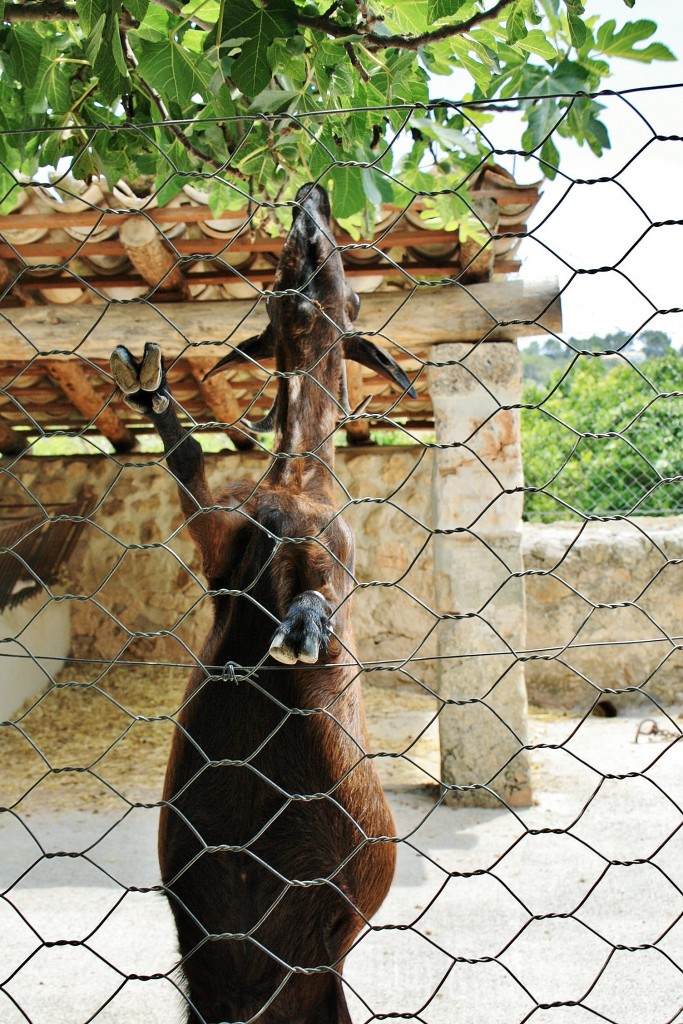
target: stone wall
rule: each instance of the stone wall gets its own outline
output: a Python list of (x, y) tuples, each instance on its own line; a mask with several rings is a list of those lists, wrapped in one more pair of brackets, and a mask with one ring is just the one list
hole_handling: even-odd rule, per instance
[[(594, 686), (609, 688), (637, 687), (667, 704), (683, 703), (683, 652), (675, 649), (674, 639), (683, 635), (683, 517), (658, 518), (641, 517), (627, 521), (525, 526), (524, 557), (526, 572), (537, 573), (526, 580), (527, 647), (554, 656), (552, 660), (529, 661), (525, 668), (530, 701), (547, 706), (585, 706), (595, 695)], [(607, 698), (614, 703), (637, 700), (638, 694)], [(572, 643), (572, 650), (562, 651), (562, 646)]]
[[(596, 686), (614, 688), (641, 686), (667, 703), (683, 700), (683, 657), (668, 638), (683, 635), (683, 518), (567, 525), (525, 526), (523, 542), (526, 572), (527, 648), (540, 654), (525, 665), (531, 704), (569, 707), (590, 705)], [(209, 612), (198, 561), (178, 510), (175, 487), (163, 463), (150, 456), (134, 455), (117, 460), (98, 458), (22, 458), (4, 479), (4, 501), (27, 501), (26, 489), (45, 504), (90, 495), (95, 510), (56, 592), (70, 595), (73, 656), (106, 660), (118, 658), (188, 664), (198, 655)], [(354, 598), (354, 617), (359, 655), (369, 665), (371, 682), (391, 687), (415, 679), (435, 686), (436, 627), (431, 527), (433, 452), (414, 447), (339, 449), (336, 469), (344, 488), (338, 495), (356, 535), (358, 588)], [(242, 475), (257, 479), (269, 464), (266, 454), (232, 453), (207, 457), (211, 482)], [(395, 671), (374, 670), (377, 661), (391, 661)]]
[[(106, 660), (133, 659), (188, 664), (198, 657), (210, 617), (199, 561), (179, 511), (175, 482), (158, 456), (133, 455), (117, 459), (80, 457), (20, 459), (15, 467), (16, 485), (8, 476), (5, 501), (27, 501), (26, 491), (45, 504), (89, 496), (95, 509), (55, 593), (71, 594), (72, 652), (75, 657)], [(360, 658), (368, 663), (373, 683), (390, 686), (411, 674), (432, 687), (435, 681), (434, 656), (433, 573), (430, 541), (432, 452), (422, 448), (379, 448), (338, 450), (339, 504), (356, 535), (356, 574), (360, 585), (354, 597), (354, 620)], [(207, 472), (215, 490), (225, 480), (243, 477), (257, 480), (270, 464), (267, 453), (226, 453), (207, 456)], [(395, 671), (375, 671), (371, 663), (391, 660)], [(413, 656), (418, 659), (404, 670), (401, 664)]]
[[(42, 591), (29, 596), (17, 606), (4, 609), (0, 614), (0, 722), (9, 719), (26, 700), (45, 688), (51, 679), (63, 666), (70, 649), (70, 626), (68, 604), (48, 600)], [(5, 638), (16, 638), (7, 643)]]

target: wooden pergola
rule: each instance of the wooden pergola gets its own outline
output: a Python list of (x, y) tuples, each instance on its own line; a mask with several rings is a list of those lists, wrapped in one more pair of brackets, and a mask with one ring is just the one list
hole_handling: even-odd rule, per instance
[[(28, 185), (21, 209), (0, 218), (0, 452), (10, 456), (25, 450), (33, 438), (59, 431), (103, 435), (117, 451), (128, 451), (148, 424), (113, 397), (108, 368), (109, 353), (121, 342), (136, 351), (149, 339), (162, 344), (173, 393), (192, 421), (225, 430), (239, 448), (252, 442), (232, 426), (244, 413), (256, 419), (270, 406), (273, 385), (268, 385), (269, 366), (243, 366), (205, 382), (204, 375), (231, 346), (261, 331), (266, 323), (264, 291), (272, 282), (282, 240), (254, 232), (249, 216), (236, 228), (231, 215), (214, 219), (207, 207), (190, 200), (159, 209), (147, 203), (128, 208), (100, 190), (101, 201), (71, 199), (63, 208), (39, 186)], [(393, 427), (398, 417), (407, 430), (433, 428), (433, 411), (424, 370), (432, 345), (444, 341), (503, 340), (560, 329), (556, 284), (509, 280), (521, 265), (514, 257), (539, 194), (537, 186), (518, 186), (507, 173), (491, 165), (482, 171), (469, 191), (475, 211), (490, 234), (485, 245), (459, 239), (457, 231), (427, 230), (417, 211), (390, 210), (373, 237), (358, 242), (337, 231), (346, 272), (363, 299), (358, 329), (377, 337), (413, 378), (418, 398), (398, 405), (389, 383), (356, 364), (350, 365), (349, 394), (352, 409), (371, 396), (364, 418), (345, 425), (350, 442), (367, 442), (371, 428)]]

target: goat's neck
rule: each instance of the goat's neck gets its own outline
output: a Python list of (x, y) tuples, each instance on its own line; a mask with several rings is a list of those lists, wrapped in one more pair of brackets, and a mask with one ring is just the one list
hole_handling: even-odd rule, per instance
[(275, 431), (274, 451), (281, 456), (275, 462), (271, 476), (278, 485), (294, 490), (302, 490), (326, 500), (332, 500), (334, 489), (334, 434), (339, 417), (339, 406), (335, 400), (339, 389), (338, 376), (331, 382), (327, 373), (319, 382), (313, 373), (298, 373), (279, 379), (278, 410)]

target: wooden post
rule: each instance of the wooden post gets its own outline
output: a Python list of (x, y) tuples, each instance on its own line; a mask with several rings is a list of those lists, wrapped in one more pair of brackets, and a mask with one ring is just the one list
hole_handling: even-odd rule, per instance
[(103, 405), (102, 398), (88, 381), (84, 366), (74, 361), (68, 362), (53, 360), (45, 360), (46, 370), (75, 408), (88, 420), (93, 422), (101, 433), (110, 441), (116, 451), (125, 452), (131, 451), (135, 444), (135, 437), (111, 407)]
[(528, 806), (531, 795), (528, 759), (523, 747), (527, 740), (527, 704), (523, 665), (514, 653), (524, 648), (525, 618), (521, 544), (522, 470), (519, 409), (522, 384), (521, 361), (515, 341), (499, 342), (445, 344), (433, 347), (431, 357), (438, 365), (430, 369), (430, 391), (433, 402), (437, 443), (448, 446), (437, 450), (433, 480), (434, 544), (436, 611), (445, 617), (438, 627), (439, 685), (441, 698), (455, 702), (444, 707), (440, 715), (442, 781), (448, 785), (486, 788), (454, 789), (447, 799), (458, 805), (501, 806), (497, 794), (511, 806)]
[[(204, 357), (193, 357), (189, 362), (191, 373), (197, 384), (207, 405), (211, 410), (216, 420), (227, 424), (236, 423), (241, 415), (239, 404), (234, 396), (230, 383), (225, 375), (216, 376), (204, 381), (205, 376), (218, 360)], [(254, 441), (243, 431), (226, 426), (226, 433), (238, 450), (249, 450), (254, 447)]]
[(188, 297), (188, 285), (182, 270), (167, 247), (159, 230), (152, 222), (143, 216), (138, 216), (125, 221), (120, 228), (119, 236), (130, 259), (136, 269), (153, 289), (157, 287), (162, 291), (175, 291), (184, 297)]

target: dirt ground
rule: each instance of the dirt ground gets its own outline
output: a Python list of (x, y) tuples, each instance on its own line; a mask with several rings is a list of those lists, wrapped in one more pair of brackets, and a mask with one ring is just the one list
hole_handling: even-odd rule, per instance
[[(636, 736), (645, 714), (642, 709), (610, 719), (534, 714), (530, 720), (534, 806), (518, 811), (451, 808), (440, 800), (438, 733), (434, 700), (424, 693), (368, 689), (366, 698), (374, 750), (388, 754), (377, 759), (402, 839), (396, 881), (373, 926), (347, 960), (345, 978), (354, 1024), (394, 1015), (431, 1024), (569, 1024), (681, 1024), (683, 1020), (683, 751), (680, 717), (647, 713), (656, 730)], [(182, 1019), (183, 998), (173, 971), (176, 955), (172, 921), (157, 886), (156, 837), (157, 807), (172, 723), (184, 685), (184, 670), (160, 680), (155, 669), (108, 672), (95, 686), (55, 688), (17, 718), (19, 728), (0, 728), (1, 804), (12, 809), (0, 816), (0, 935), (0, 1021), (4, 1024), (169, 1024)]]

